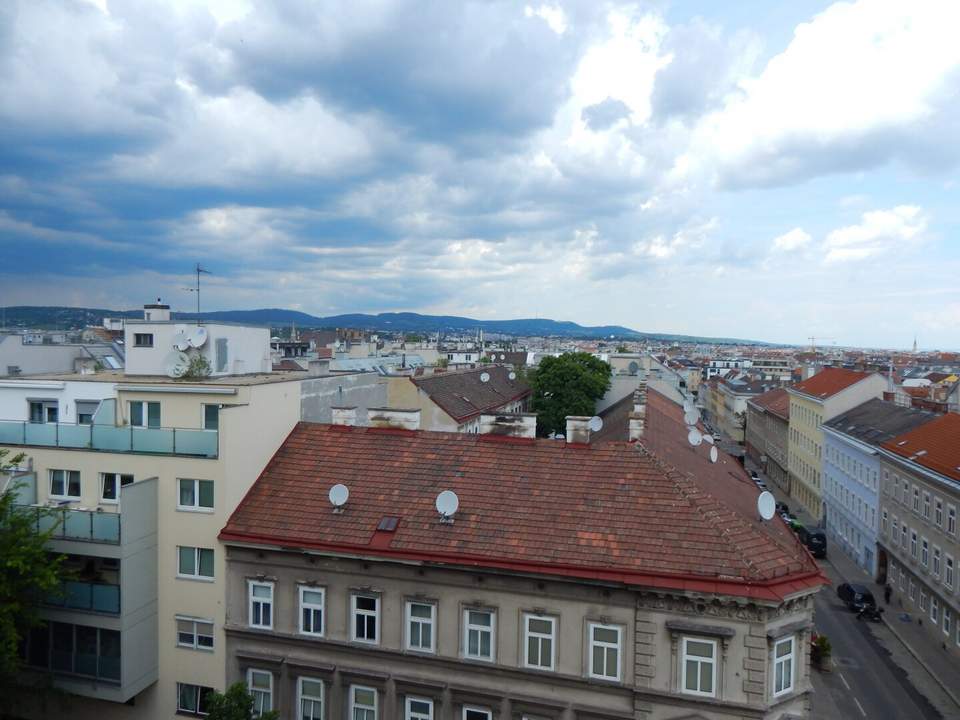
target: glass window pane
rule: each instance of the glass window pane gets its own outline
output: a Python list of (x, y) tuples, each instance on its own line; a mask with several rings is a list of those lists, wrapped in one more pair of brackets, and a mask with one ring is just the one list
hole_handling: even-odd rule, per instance
[(480, 650), (479, 655), (482, 657), (491, 657), (491, 642), (492, 638), (490, 633), (481, 633), (480, 638)]
[(197, 687), (193, 685), (182, 683), (178, 683), (178, 709), (189, 712), (197, 712)]
[(688, 641), (686, 645), (686, 651), (688, 655), (707, 658), (712, 658), (713, 654), (713, 644), (694, 641)]
[(707, 693), (712, 692), (712, 663), (700, 663), (700, 690)]
[(544, 634), (550, 634), (552, 631), (552, 621), (530, 618), (528, 622), (529, 631)]
[(194, 488), (194, 481), (187, 479), (178, 479), (179, 491), (179, 505), (187, 507), (191, 507), (196, 506)]
[(413, 603), (410, 607), (410, 613), (412, 617), (432, 619), (432, 605)]
[(468, 615), (470, 624), (489, 627), (491, 623), (491, 614), (486, 612), (469, 611)]
[(323, 597), (323, 593), (318, 591), (313, 591), (303, 590), (303, 602), (314, 605), (322, 605)]
[(271, 685), (271, 678), (269, 673), (257, 671), (251, 671), (251, 687), (260, 690), (269, 690)]
[(211, 549), (200, 549), (200, 560), (199, 575), (206, 577), (214, 577), (214, 551)]
[(529, 637), (528, 640), (528, 663), (532, 665), (540, 665), (539, 654), (539, 643), (537, 638)]
[(593, 647), (592, 673), (596, 675), (601, 675), (605, 674), (603, 649), (599, 647)]
[(214, 483), (210, 480), (198, 480), (199, 488), (199, 506), (205, 508), (214, 508)]
[(698, 662), (691, 660), (687, 660), (685, 664), (685, 690), (696, 691), (697, 689), (697, 670)]
[(144, 422), (143, 417), (143, 403), (138, 401), (130, 403), (130, 424), (136, 426), (143, 426)]
[(253, 596), (257, 598), (264, 598), (269, 599), (272, 595), (272, 589), (270, 586), (262, 585), (254, 585), (252, 588), (253, 592)]
[(359, 609), (375, 611), (376, 607), (377, 602), (375, 598), (358, 596), (356, 599), (356, 607)]
[(81, 493), (80, 486), (80, 475), (79, 471), (69, 471), (68, 475), (69, 479), (68, 496), (79, 497)]
[(148, 414), (147, 423), (148, 427), (161, 427), (160, 402), (147, 402), (148, 410)]
[(195, 548), (181, 546), (179, 549), (179, 561), (178, 572), (183, 575), (196, 575), (195, 554)]
[(354, 688), (354, 697), (355, 703), (369, 706), (373, 706), (375, 702), (375, 691), (364, 688)]
[(315, 697), (321, 697), (323, 690), (323, 682), (314, 680), (301, 679), (301, 688), (303, 694)]
[(614, 629), (595, 627), (594, 630), (594, 639), (599, 642), (605, 642), (614, 644), (618, 642), (618, 632)]
[(214, 430), (218, 429), (219, 411), (219, 406), (208, 404), (204, 406), (204, 428), (210, 430)]
[(102, 477), (102, 498), (105, 500), (117, 500), (117, 476), (112, 473), (105, 473)]

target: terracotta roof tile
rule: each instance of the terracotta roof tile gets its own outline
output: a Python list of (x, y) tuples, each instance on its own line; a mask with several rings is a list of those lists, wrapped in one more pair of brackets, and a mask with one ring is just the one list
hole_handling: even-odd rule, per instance
[(793, 390), (818, 399), (826, 399), (869, 377), (871, 373), (862, 372), (839, 368), (828, 367), (808, 379), (793, 386)]
[(751, 399), (748, 402), (784, 419), (789, 420), (789, 395), (786, 389), (781, 387), (769, 391)]
[[(512, 368), (496, 365), (488, 365), (479, 368), (460, 372), (447, 372), (430, 376), (410, 378), (412, 382), (459, 424), (484, 412), (491, 411), (513, 401), (521, 399), (531, 394), (530, 387), (517, 377)], [(485, 373), (490, 376), (488, 382), (482, 382), (481, 377)], [(514, 374), (514, 379), (510, 379), (510, 374)]]
[(923, 467), (960, 482), (960, 415), (952, 412), (937, 417), (915, 429), (891, 439), (881, 446), (885, 449)]

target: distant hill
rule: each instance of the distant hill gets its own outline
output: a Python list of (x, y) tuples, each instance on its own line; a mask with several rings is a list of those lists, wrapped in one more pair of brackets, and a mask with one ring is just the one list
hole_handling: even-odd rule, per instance
[[(326, 317), (318, 317), (294, 310), (270, 309), (217, 311), (201, 313), (200, 317), (206, 320), (285, 327), (295, 323), (298, 328), (332, 328), (343, 327), (392, 332), (443, 333), (474, 332), (481, 328), (484, 332), (518, 336), (541, 336), (592, 339), (606, 338), (641, 340), (645, 339), (674, 342), (721, 344), (766, 344), (747, 340), (642, 332), (618, 325), (582, 326), (574, 322), (545, 319), (479, 320), (464, 317), (425, 315), (415, 313), (345, 314)], [(16, 306), (2, 309), (7, 327), (43, 329), (72, 329), (101, 324), (103, 317), (141, 318), (142, 310), (119, 311), (106, 309), (38, 306)], [(196, 313), (174, 313), (173, 318), (187, 321), (198, 319)]]

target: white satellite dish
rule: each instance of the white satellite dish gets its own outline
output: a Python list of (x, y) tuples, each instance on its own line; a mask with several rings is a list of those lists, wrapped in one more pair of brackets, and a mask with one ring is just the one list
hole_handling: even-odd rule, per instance
[(208, 333), (206, 328), (202, 326), (197, 326), (188, 332), (187, 337), (190, 346), (197, 348), (202, 347), (206, 342), (208, 338)]
[(457, 511), (459, 507), (459, 499), (455, 492), (449, 490), (445, 490), (438, 494), (435, 502), (435, 506), (438, 512), (442, 517), (443, 521), (448, 522), (452, 522), (452, 517)]
[(602, 429), (603, 425), (603, 420), (598, 416), (592, 416), (588, 422), (588, 427), (591, 432), (598, 432)]
[(500, 355), (500, 360), (505, 360), (505, 355), (506, 354), (502, 353)]
[(699, 414), (695, 408), (685, 411), (684, 416), (684, 420), (687, 425), (695, 425), (699, 419)]
[(769, 520), (774, 517), (776, 510), (776, 503), (774, 495), (768, 491), (762, 491), (758, 497), (757, 504), (758, 513), (763, 520)]
[(508, 375), (508, 377), (511, 381), (516, 380), (517, 376), (515, 372), (511, 371)]
[(688, 434), (688, 441), (691, 445), (695, 447), (700, 445), (703, 441), (703, 437), (699, 430), (692, 428)]
[(329, 500), (334, 507), (334, 512), (341, 512), (349, 497), (349, 489), (343, 484), (338, 483), (330, 488), (328, 495)]
[(490, 374), (486, 372), (482, 372), (480, 376), (480, 380), (484, 383), (489, 382), (490, 378)]
[(715, 445), (710, 448), (709, 458), (712, 463), (716, 463), (718, 459), (719, 454)]
[(703, 438), (706, 443), (713, 445), (714, 443), (714, 438), (709, 434), (703, 434)]
[(694, 410), (694, 405), (692, 401), (686, 398), (683, 402), (683, 408), (685, 413)]
[(190, 362), (187, 355), (177, 350), (171, 350), (164, 359), (163, 364), (164, 370), (167, 375), (172, 378), (179, 378), (184, 376), (188, 372)]
[(175, 333), (172, 339), (172, 344), (175, 349), (179, 351), (186, 351), (190, 346), (188, 336), (185, 330), (181, 329), (176, 332)]

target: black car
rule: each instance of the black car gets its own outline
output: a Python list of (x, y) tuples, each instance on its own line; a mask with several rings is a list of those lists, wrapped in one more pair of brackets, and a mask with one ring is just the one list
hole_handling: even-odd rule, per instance
[(779, 513), (784, 513), (789, 514), (790, 512), (789, 507), (786, 503), (782, 502), (776, 502), (776, 508)]
[(796, 531), (800, 540), (810, 551), (815, 558), (827, 558), (827, 541), (825, 533), (821, 530), (815, 529), (811, 529), (801, 526)]
[(863, 585), (847, 583), (843, 583), (837, 587), (837, 595), (847, 606), (851, 611), (858, 612), (866, 608), (870, 610), (875, 610), (877, 606), (874, 598), (869, 590)]

